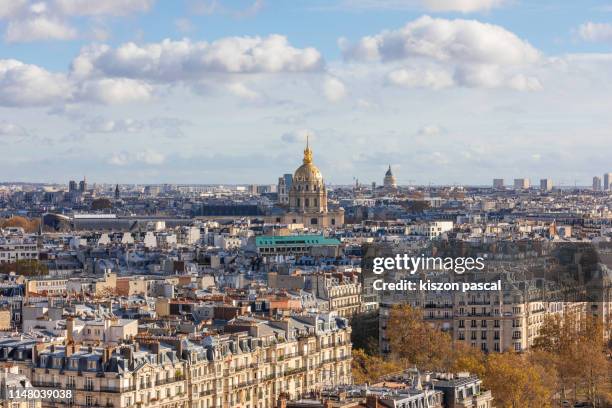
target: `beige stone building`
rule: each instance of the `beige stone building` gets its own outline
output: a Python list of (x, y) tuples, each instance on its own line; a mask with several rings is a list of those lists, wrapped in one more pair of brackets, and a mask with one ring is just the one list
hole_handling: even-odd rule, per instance
[(73, 390), (73, 396), (68, 400), (44, 400), (41, 407), (56, 408), (75, 406), (89, 407), (240, 408), (273, 408), (281, 392), (294, 399), (305, 394), (333, 386), (352, 383), (350, 329), (347, 320), (331, 314), (314, 314), (289, 317), (279, 320), (261, 320), (253, 318), (240, 318), (225, 327), (225, 333), (201, 337), (163, 337), (140, 334), (135, 343), (102, 347), (76, 345), (69, 341), (67, 346), (49, 345), (18, 342), (0, 343), (0, 355), (7, 356), (6, 362), (14, 360), (19, 364), (21, 373), (28, 376), (35, 387)]

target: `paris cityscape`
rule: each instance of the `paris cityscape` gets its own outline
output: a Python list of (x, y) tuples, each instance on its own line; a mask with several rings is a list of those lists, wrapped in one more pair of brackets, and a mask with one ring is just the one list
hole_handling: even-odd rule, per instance
[(519, 0), (205, 0), (0, 0), (0, 408), (612, 408), (612, 165), (608, 148), (612, 125), (612, 5), (603, 0), (526, 2)]

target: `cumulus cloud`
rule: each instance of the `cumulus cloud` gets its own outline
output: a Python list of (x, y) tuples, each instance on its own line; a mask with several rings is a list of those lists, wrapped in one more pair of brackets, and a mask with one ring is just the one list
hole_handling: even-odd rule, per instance
[(77, 31), (59, 19), (43, 16), (37, 16), (30, 18), (17, 20), (9, 22), (5, 35), (6, 42), (25, 42), (50, 39), (57, 40), (67, 40), (74, 39), (77, 35)]
[(578, 30), (578, 34), (583, 40), (593, 42), (612, 42), (612, 24), (608, 23), (600, 23), (588, 22), (581, 25)]
[(364, 37), (356, 44), (343, 44), (344, 55), (347, 59), (392, 61), (418, 57), (427, 58), (439, 61), (458, 61), (470, 63), (488, 63), (516, 65), (535, 62), (539, 57), (539, 52), (526, 41), (500, 26), (484, 23), (474, 20), (455, 19), (451, 20), (424, 16), (407, 24), (399, 30), (385, 31), (377, 35)]
[(56, 102), (61, 101), (70, 96), (71, 88), (70, 83), (64, 75), (52, 73), (35, 65), (25, 64), (19, 61), (10, 59), (8, 60), (0, 60), (0, 105), (5, 106), (36, 106), (52, 104)]
[(78, 37), (78, 31), (71, 23), (71, 18), (78, 17), (123, 16), (137, 12), (149, 11), (154, 0), (61, 0), (39, 1), (17, 0), (0, 0), (0, 21), (4, 20), (7, 24), (6, 31), (4, 37), (6, 42), (27, 42), (45, 40), (70, 40)]
[(454, 82), (452, 73), (441, 68), (423, 69), (413, 67), (411, 68), (403, 68), (391, 71), (387, 76), (387, 81), (392, 84), (407, 87), (423, 87), (435, 89), (440, 89), (453, 86)]
[(329, 76), (325, 79), (323, 85), (323, 91), (325, 96), (329, 101), (333, 102), (337, 102), (345, 98), (347, 92), (344, 83), (337, 78)]
[(455, 82), (463, 86), (470, 87), (478, 87), (489, 88), (506, 87), (521, 91), (537, 91), (543, 88), (538, 78), (521, 74), (507, 74), (501, 67), (494, 65), (482, 65), (466, 65), (458, 67), (455, 72), (454, 77)]
[(213, 42), (193, 42), (187, 39), (176, 41), (166, 39), (159, 43), (140, 45), (133, 43), (126, 43), (115, 49), (105, 45), (85, 48), (73, 62), (73, 73), (78, 76), (95, 75), (144, 79), (165, 82), (173, 82), (205, 78), (216, 73), (261, 73), (317, 71), (323, 68), (323, 60), (320, 53), (314, 48), (299, 49), (290, 45), (286, 37), (279, 35), (271, 35), (267, 37), (226, 37)]
[(152, 98), (153, 87), (145, 82), (126, 78), (103, 78), (83, 82), (78, 89), (76, 96), (79, 99), (106, 104), (113, 104), (131, 102), (146, 101)]
[(536, 77), (525, 72), (542, 60), (540, 52), (524, 40), (502, 27), (473, 20), (458, 19), (452, 20), (424, 16), (406, 24), (403, 28), (396, 30), (387, 30), (372, 36), (365, 36), (352, 45), (345, 40), (340, 40), (340, 46), (346, 59), (360, 63), (376, 63), (383, 67), (389, 66), (385, 79), (388, 84), (403, 87), (441, 89), (454, 86), (491, 88), (504, 87), (519, 90), (538, 90), (543, 87)]

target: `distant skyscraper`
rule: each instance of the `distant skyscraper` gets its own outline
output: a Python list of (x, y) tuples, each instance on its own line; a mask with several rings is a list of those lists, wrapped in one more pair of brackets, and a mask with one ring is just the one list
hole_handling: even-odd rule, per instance
[(603, 177), (603, 186), (606, 191), (610, 190), (611, 186), (612, 178), (612, 173), (605, 173)]
[(592, 187), (594, 191), (601, 191), (602, 187), (602, 180), (600, 177), (596, 176), (594, 177), (593, 178), (593, 182)]
[(504, 187), (504, 179), (498, 178), (494, 179), (493, 180), (493, 188), (496, 189), (503, 189)]
[(543, 191), (551, 191), (553, 188), (553, 183), (552, 179), (548, 178), (546, 178), (540, 180), (540, 189)]
[(79, 191), (82, 192), (82, 193), (87, 191), (87, 182), (85, 176), (84, 178), (79, 184)]
[(69, 185), (69, 192), (76, 192), (78, 190), (78, 186), (76, 181), (72, 180), (70, 180)]
[(119, 199), (120, 197), (120, 193), (119, 186), (117, 183), (115, 190), (115, 199)]
[(527, 178), (516, 178), (518, 179), (514, 179), (514, 189), (518, 190), (525, 189), (529, 189), (530, 187), (530, 180)]
[(285, 174), (281, 177), (279, 177), (278, 182), (277, 190), (278, 196), (278, 202), (281, 204), (289, 205), (289, 192), (291, 188), (293, 180), (293, 174)]

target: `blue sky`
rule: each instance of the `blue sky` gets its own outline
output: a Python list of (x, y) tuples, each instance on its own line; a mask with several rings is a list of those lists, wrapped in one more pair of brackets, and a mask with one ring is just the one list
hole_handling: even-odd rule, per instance
[(0, 180), (61, 182), (86, 174), (91, 181), (115, 183), (269, 183), (299, 165), (304, 135), (312, 136), (316, 160), (329, 183), (380, 181), (389, 162), (401, 183), (488, 184), (493, 177), (553, 178), (557, 183), (588, 184), (591, 176), (612, 170), (606, 146), (612, 133), (612, 83), (612, 1), (428, 0), (339, 0), (335, 1), (211, 0), (101, 0), (93, 3), (86, 0), (0, 0), (0, 150), (5, 152)]

